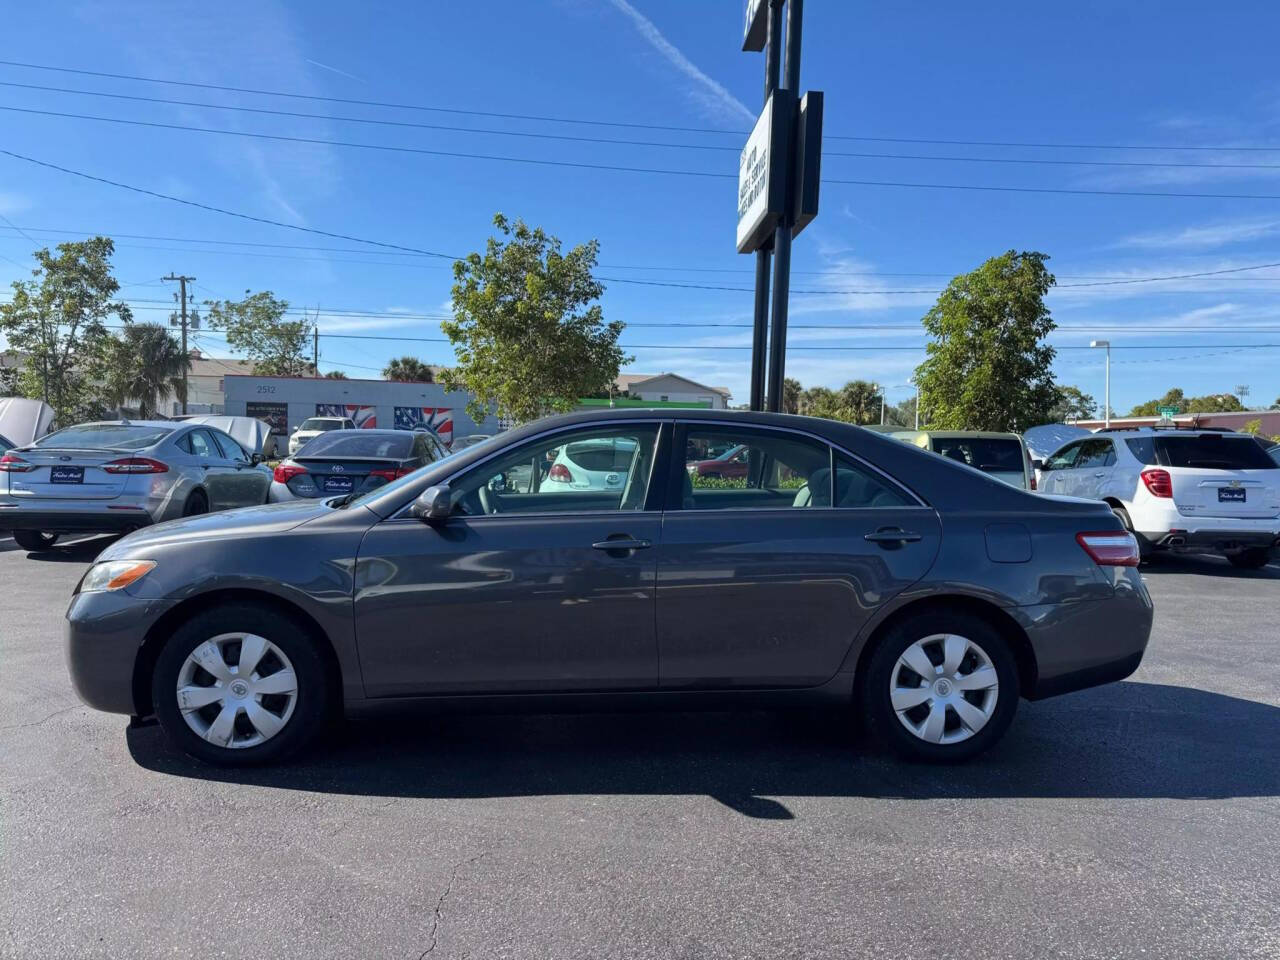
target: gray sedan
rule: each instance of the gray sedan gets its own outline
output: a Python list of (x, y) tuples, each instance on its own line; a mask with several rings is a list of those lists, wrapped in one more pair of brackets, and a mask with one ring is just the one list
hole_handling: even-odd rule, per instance
[(12, 528), (18, 545), (33, 552), (51, 547), (63, 532), (120, 532), (176, 518), (265, 502), (272, 476), (266, 467), (228, 435), (212, 427), (168, 421), (114, 421), (83, 424), (48, 434), (32, 444), (11, 450), (0, 458), (0, 526)]
[[(157, 718), (177, 747), (214, 764), (271, 762), (315, 739), (330, 716), (427, 705), (439, 709), (658, 706), (828, 705), (842, 724), (852, 703), (880, 737), (908, 756), (941, 761), (967, 758), (991, 746), (1006, 732), (1020, 698), (1035, 699), (1123, 678), (1139, 666), (1152, 625), (1152, 604), (1137, 570), (1137, 545), (1104, 503), (1033, 495), (894, 439), (831, 421), (783, 415), (635, 409), (587, 412), (539, 421), (451, 456), (363, 495), (265, 506), (179, 521), (132, 533), (106, 550), (80, 583), (67, 613), (69, 672), (81, 698), (96, 709)], [(626, 440), (632, 450), (623, 482), (606, 489), (557, 490), (536, 470), (523, 486), (507, 480), (566, 444)], [(691, 451), (744, 445), (748, 471), (731, 482), (693, 477), (684, 467)]]

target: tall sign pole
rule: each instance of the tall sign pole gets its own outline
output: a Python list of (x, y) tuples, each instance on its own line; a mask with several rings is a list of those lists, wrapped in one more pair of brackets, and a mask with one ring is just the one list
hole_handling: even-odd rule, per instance
[[(737, 250), (757, 254), (751, 377), (751, 410), (780, 411), (782, 407), (792, 239), (816, 216), (819, 196), (823, 95), (816, 91), (799, 98), (800, 51), (804, 0), (747, 0), (743, 51), (766, 51), (765, 105), (741, 153), (738, 198)], [(782, 54), (784, 5), (786, 9), (785, 82), (779, 87), (780, 60)], [(773, 258), (772, 327), (767, 331), (770, 299), (769, 266)]]
[[(749, 408), (754, 411), (763, 411), (769, 316), (769, 300), (771, 253), (770, 246), (762, 246), (756, 253), (755, 295)], [(780, 73), (783, 0), (760, 0), (767, 8), (764, 43), (765, 67), (764, 104), (768, 104), (779, 83)], [(751, 28), (749, 8), (748, 19), (748, 34)]]

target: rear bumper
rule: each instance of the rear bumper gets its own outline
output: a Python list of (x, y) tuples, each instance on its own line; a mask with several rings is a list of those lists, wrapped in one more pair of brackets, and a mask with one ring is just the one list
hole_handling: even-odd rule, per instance
[(108, 509), (84, 510), (82, 504), (77, 504), (78, 509), (29, 509), (25, 505), (15, 506), (0, 504), (0, 530), (34, 530), (57, 533), (122, 532), (153, 524), (151, 513), (144, 509)]
[(1200, 552), (1230, 552), (1243, 549), (1280, 547), (1280, 529), (1271, 531), (1216, 529), (1185, 530), (1172, 530), (1163, 537), (1152, 542), (1158, 547), (1176, 551), (1180, 550)]
[(1119, 680), (1132, 674), (1140, 664), (1149, 640), (1154, 614), (1152, 602), (1136, 568), (1112, 568), (1115, 579), (1113, 598), (1011, 608), (1005, 608), (1023, 627), (1031, 644), (1037, 666), (1035, 682), (1023, 695), (1034, 700)]

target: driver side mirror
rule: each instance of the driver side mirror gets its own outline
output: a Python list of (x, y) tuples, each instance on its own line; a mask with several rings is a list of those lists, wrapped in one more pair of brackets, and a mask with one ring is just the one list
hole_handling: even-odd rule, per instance
[(411, 514), (420, 521), (431, 524), (441, 522), (448, 518), (452, 511), (452, 498), (451, 489), (448, 484), (431, 485), (419, 495), (411, 507)]
[(1040, 459), (1032, 459), (1031, 466), (1033, 470), (1043, 470), (1045, 465), (1045, 461)]
[(251, 454), (250, 461), (252, 465), (256, 466), (264, 462), (265, 458), (261, 453), (254, 452), (256, 453)]

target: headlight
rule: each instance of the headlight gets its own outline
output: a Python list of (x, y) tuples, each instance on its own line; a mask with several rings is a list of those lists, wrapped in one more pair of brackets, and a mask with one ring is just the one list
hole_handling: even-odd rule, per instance
[(149, 560), (122, 560), (98, 563), (91, 567), (81, 583), (80, 592), (107, 591), (119, 590), (139, 580), (156, 566), (156, 562)]

